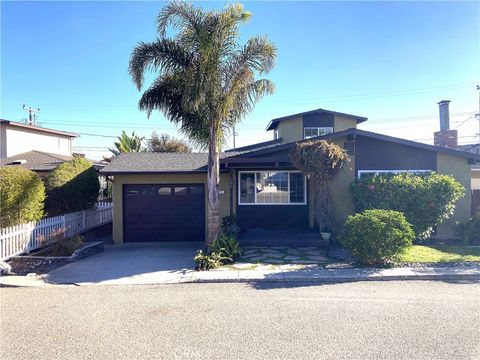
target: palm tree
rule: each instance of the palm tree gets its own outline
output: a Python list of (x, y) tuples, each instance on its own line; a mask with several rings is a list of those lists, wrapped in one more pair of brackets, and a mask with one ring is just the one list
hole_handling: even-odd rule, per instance
[[(205, 11), (188, 3), (174, 1), (165, 6), (157, 17), (158, 39), (149, 43), (139, 42), (132, 52), (129, 65), (129, 72), (139, 92), (144, 84), (144, 75), (146, 71), (156, 71), (158, 75), (149, 88), (145, 90), (139, 101), (139, 109), (147, 112), (147, 117), (155, 110), (161, 110), (170, 121), (179, 126), (179, 130), (200, 148), (208, 149), (208, 233), (207, 242), (212, 242), (218, 234), (220, 229), (218, 188), (219, 184), (219, 153), (229, 132), (238, 123), (251, 111), (260, 98), (274, 92), (274, 84), (269, 80), (255, 78), (272, 70), (276, 56), (276, 49), (266, 37), (254, 37), (249, 39), (244, 46), (239, 45), (239, 25), (248, 21), (251, 15), (239, 4), (229, 5), (222, 10)], [(174, 35), (167, 38), (166, 31), (170, 24), (173, 28)]]
[(118, 156), (120, 153), (137, 152), (145, 152), (142, 146), (142, 142), (144, 138), (137, 135), (133, 131), (131, 137), (123, 130), (121, 136), (117, 137), (119, 141), (114, 143), (116, 149), (109, 149), (109, 151), (113, 153), (114, 156)]

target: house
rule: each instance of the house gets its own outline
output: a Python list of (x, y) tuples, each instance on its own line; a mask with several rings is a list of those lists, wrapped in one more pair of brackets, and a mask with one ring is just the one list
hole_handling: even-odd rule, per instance
[[(480, 190), (480, 165), (472, 165), (471, 170), (471, 186), (472, 190)], [(479, 155), (480, 155), (480, 142), (475, 144), (460, 145), (456, 148), (461, 151), (464, 151)]]
[(53, 170), (63, 163), (72, 159), (74, 157), (64, 155), (48, 153), (36, 150), (26, 152), (5, 158), (0, 159), (0, 167), (7, 166), (19, 166), (35, 172), (41, 176), (46, 176)]
[(70, 133), (12, 121), (0, 119), (0, 159), (8, 158), (20, 154), (35, 150), (47, 153), (68, 156), (72, 156), (73, 150), (73, 140), (79, 135)]
[[(271, 120), (266, 129), (274, 134), (272, 140), (224, 152), (220, 157), (220, 216), (236, 214), (238, 223), (242, 229), (257, 228), (290, 228), (302, 230), (314, 229), (313, 193), (310, 184), (303, 174), (292, 166), (288, 152), (297, 142), (312, 138), (329, 140), (339, 145), (347, 151), (351, 159), (331, 185), (338, 220), (347, 217), (353, 210), (353, 203), (348, 187), (354, 180), (367, 174), (409, 171), (433, 171), (452, 175), (470, 192), (470, 165), (480, 160), (478, 155), (442, 147), (428, 145), (357, 129), (358, 123), (366, 122), (368, 118), (321, 109), (318, 109)], [(182, 154), (172, 153), (126, 153), (118, 156), (100, 172), (112, 177), (114, 210), (113, 221), (113, 239), (116, 244), (127, 242), (205, 240), (207, 224), (206, 188), (207, 153)], [(454, 216), (437, 230), (439, 234), (448, 234), (454, 221), (467, 219), (470, 214), (470, 196), (458, 200)]]

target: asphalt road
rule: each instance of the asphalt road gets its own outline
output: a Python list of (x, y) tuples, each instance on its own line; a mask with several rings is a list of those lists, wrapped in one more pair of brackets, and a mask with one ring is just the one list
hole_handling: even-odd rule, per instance
[(1, 359), (283, 359), (480, 359), (480, 283), (467, 284), (419, 281), (414, 282), (371, 282), (325, 285), (291, 284), (287, 287), (283, 284), (182, 284), (155, 286), (124, 286), (21, 288), (0, 288), (1, 312)]

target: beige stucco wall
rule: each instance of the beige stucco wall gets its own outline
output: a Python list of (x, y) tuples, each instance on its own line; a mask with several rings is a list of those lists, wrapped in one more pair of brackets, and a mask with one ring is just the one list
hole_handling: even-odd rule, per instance
[(297, 141), (303, 139), (303, 119), (304, 118), (300, 117), (290, 119), (281, 121), (278, 125), (278, 134), (282, 139), (282, 143), (287, 143)]
[(334, 132), (338, 132), (352, 128), (356, 128), (357, 127), (357, 123), (355, 119), (343, 117), (336, 115), (335, 114), (334, 121)]
[[(123, 244), (123, 201), (122, 197), (123, 193), (122, 189), (124, 184), (192, 184), (197, 183), (206, 185), (207, 177), (205, 172), (200, 174), (157, 174), (135, 175), (115, 175), (113, 181), (113, 240), (115, 244)], [(229, 173), (220, 173), (220, 192), (224, 191), (220, 196), (220, 217), (229, 215), (230, 194), (229, 187)], [(208, 194), (205, 186), (205, 214), (208, 210), (207, 201)], [(205, 228), (207, 232), (207, 215), (205, 221)]]
[(475, 190), (480, 190), (480, 169), (474, 170), (472, 168), (471, 173), (471, 186), (472, 190), (477, 189)]
[(451, 217), (438, 226), (437, 231), (437, 236), (441, 238), (450, 237), (454, 235), (455, 225), (455, 221), (464, 221), (470, 217), (471, 213), (471, 173), (470, 169), (471, 167), (468, 163), (467, 159), (460, 158), (445, 154), (437, 153), (437, 172), (441, 174), (451, 175), (465, 187), (465, 196), (457, 201), (454, 213)]

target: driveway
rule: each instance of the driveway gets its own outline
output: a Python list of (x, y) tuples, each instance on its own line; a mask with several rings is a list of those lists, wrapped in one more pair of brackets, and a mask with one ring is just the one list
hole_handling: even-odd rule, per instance
[(173, 282), (188, 271), (193, 270), (194, 266), (193, 258), (197, 249), (202, 249), (203, 243), (169, 242), (162, 243), (131, 243), (115, 246), (105, 246), (105, 251), (101, 253), (73, 263), (66, 265), (51, 272), (45, 276), (47, 282), (59, 284), (110, 284), (114, 285), (131, 284), (147, 284)]

